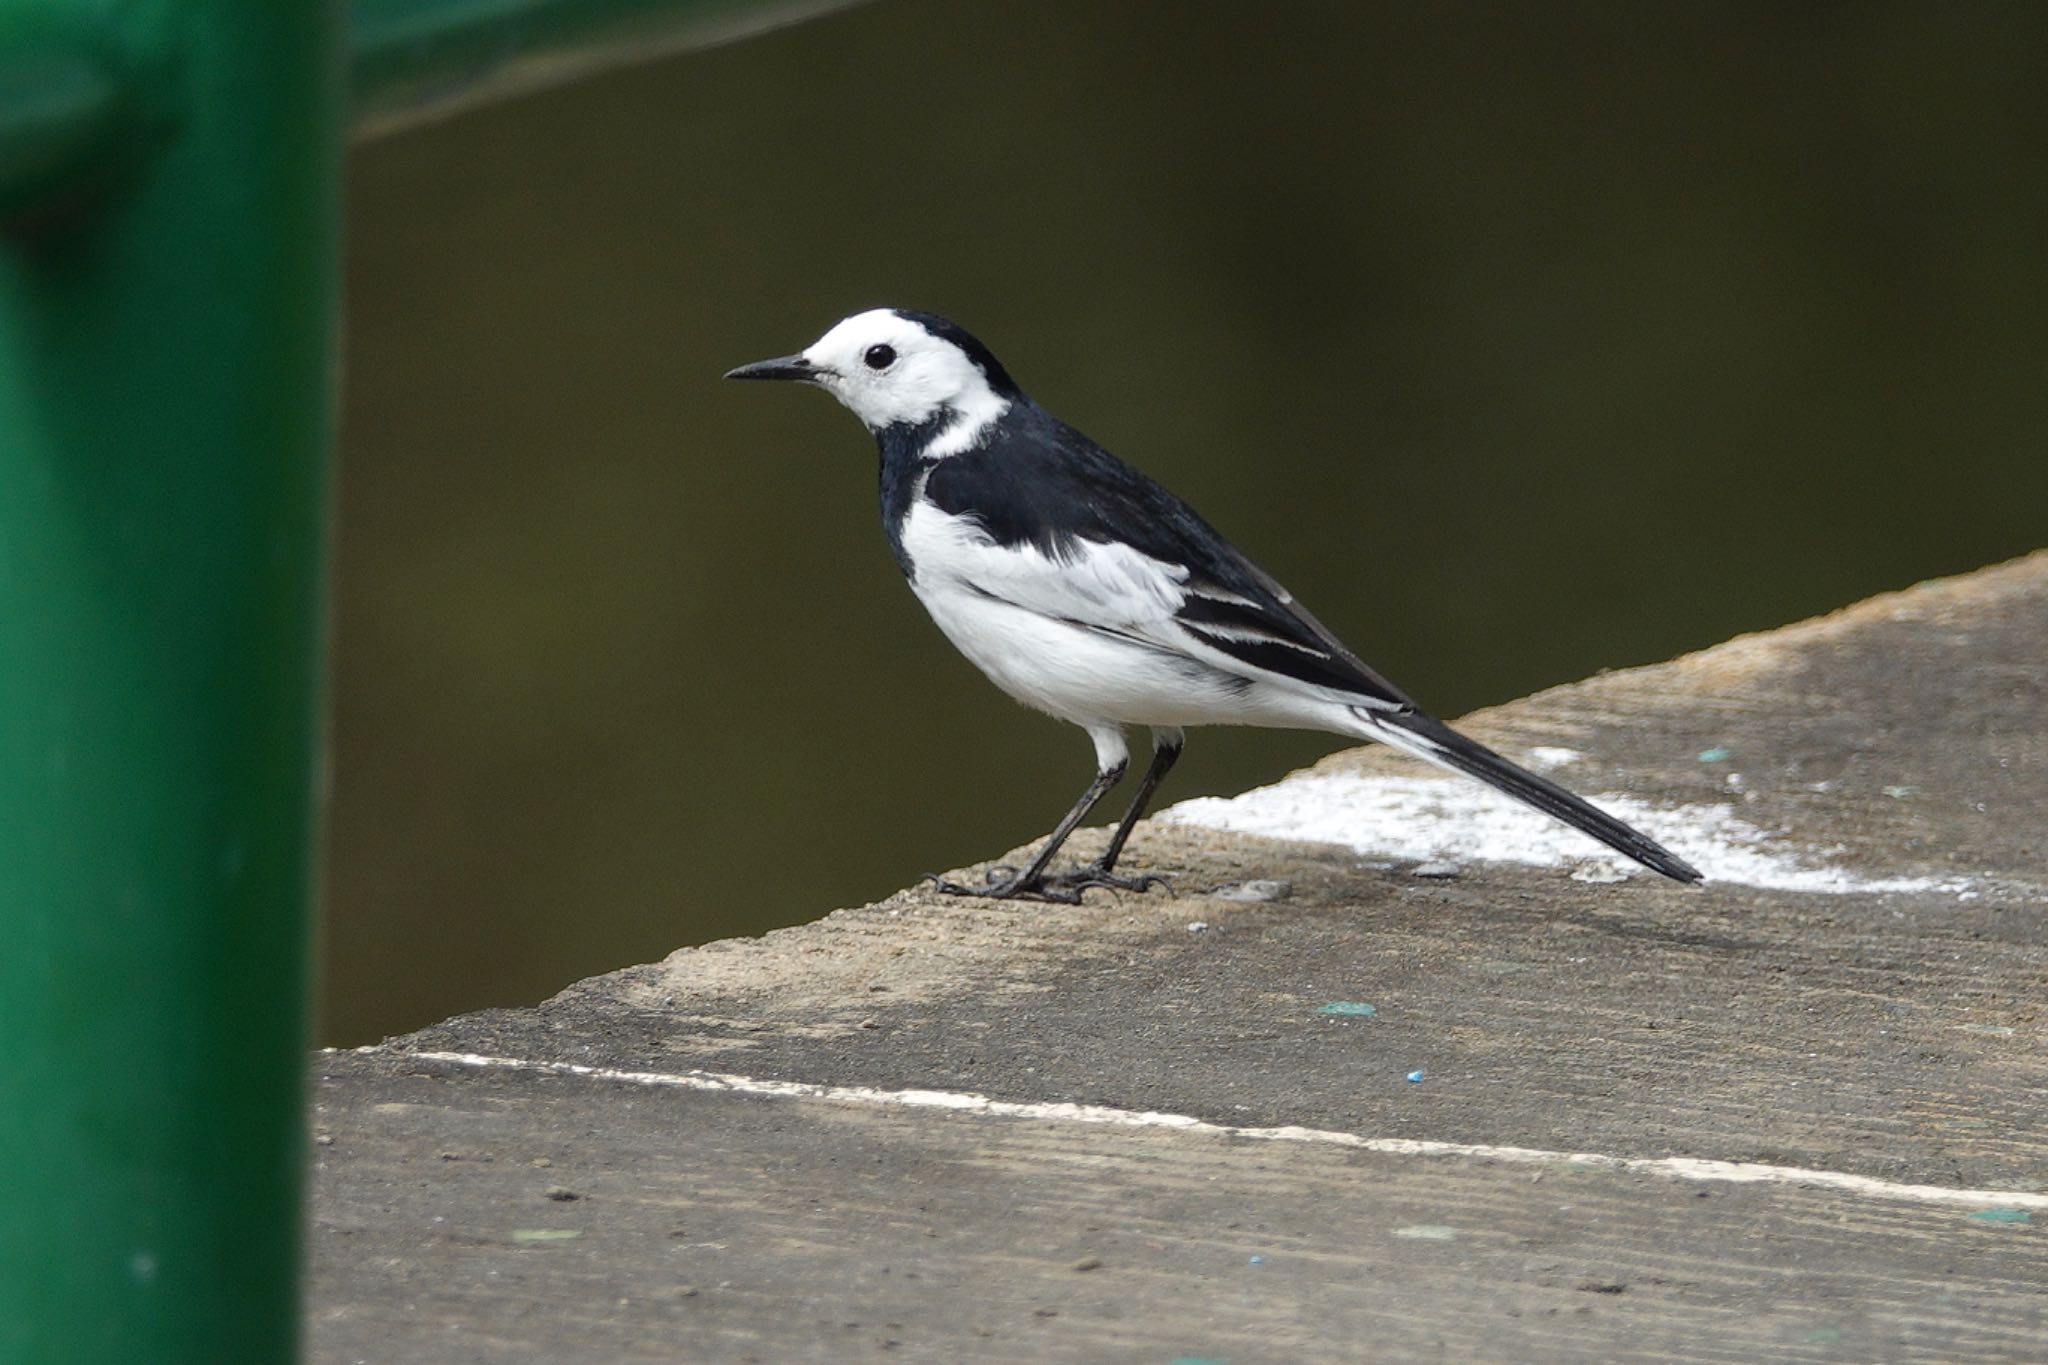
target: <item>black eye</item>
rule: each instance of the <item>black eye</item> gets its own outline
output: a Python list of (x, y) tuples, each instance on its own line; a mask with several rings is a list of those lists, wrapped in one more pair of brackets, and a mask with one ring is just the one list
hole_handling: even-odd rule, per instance
[(878, 371), (888, 368), (896, 359), (896, 351), (888, 344), (878, 344), (868, 348), (863, 357), (865, 364), (870, 368)]

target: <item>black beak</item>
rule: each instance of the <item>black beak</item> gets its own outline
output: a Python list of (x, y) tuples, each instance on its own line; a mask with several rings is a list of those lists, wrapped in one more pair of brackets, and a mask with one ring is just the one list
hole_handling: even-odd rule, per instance
[(753, 363), (730, 370), (723, 377), (727, 379), (759, 380), (814, 381), (818, 376), (819, 370), (804, 355), (798, 354)]

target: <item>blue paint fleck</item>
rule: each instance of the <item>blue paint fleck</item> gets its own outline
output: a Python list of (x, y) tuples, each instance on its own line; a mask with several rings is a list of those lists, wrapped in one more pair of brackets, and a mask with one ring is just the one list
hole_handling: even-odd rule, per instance
[(1258, 1266), (1264, 1264), (1264, 1256), (1254, 1254), (1249, 1257), (1248, 1264), (1252, 1266)]
[(1997, 1207), (1973, 1211), (1967, 1215), (1968, 1220), (1985, 1223), (2016, 1224), (2031, 1222), (2031, 1215), (2027, 1209), (2008, 1207)]
[(1323, 1005), (1316, 1011), (1319, 1015), (1361, 1017), (1374, 1017), (1377, 1013), (1376, 1007), (1370, 1003), (1349, 1001), (1334, 1001)]
[(1697, 755), (1698, 761), (1706, 763), (1722, 762), (1732, 756), (1732, 751), (1728, 748), (1716, 746), (1703, 750)]
[(1424, 1069), (1418, 1069), (1408, 1072), (1405, 1078), (1408, 1083), (1413, 1084), (1419, 1083), (1424, 1080), (1425, 1074)]
[(1220, 1358), (1188, 1356), (1180, 1356), (1174, 1358), (1169, 1365), (1227, 1365), (1226, 1361)]

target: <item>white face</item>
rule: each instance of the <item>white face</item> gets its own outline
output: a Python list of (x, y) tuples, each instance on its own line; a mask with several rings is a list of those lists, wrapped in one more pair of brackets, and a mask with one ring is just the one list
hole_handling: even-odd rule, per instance
[(872, 430), (903, 423), (915, 426), (929, 421), (943, 409), (959, 414), (927, 449), (930, 454), (956, 453), (973, 445), (985, 427), (1009, 407), (1007, 400), (993, 392), (979, 367), (954, 343), (928, 333), (921, 325), (888, 309), (878, 309), (846, 317), (802, 354), (817, 369), (812, 381), (832, 394)]

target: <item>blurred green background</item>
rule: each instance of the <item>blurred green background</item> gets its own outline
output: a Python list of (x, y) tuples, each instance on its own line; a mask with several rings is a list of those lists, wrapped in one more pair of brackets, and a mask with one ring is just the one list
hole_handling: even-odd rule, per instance
[[(576, 978), (714, 938), (799, 922), (1040, 835), (1088, 777), (1086, 740), (1007, 701), (950, 651), (895, 574), (876, 523), (871, 442), (823, 395), (718, 383), (727, 366), (802, 347), (843, 313), (886, 302), (944, 311), (984, 337), (1046, 405), (1182, 492), (1392, 678), (1447, 715), (1609, 667), (1654, 660), (2048, 542), (2048, 6), (2007, 4), (1034, 5), (997, 7), (886, 0), (728, 48), (637, 68), (362, 146), (351, 162), (347, 346), (323, 1039), (362, 1042), (473, 1007), (534, 1001)], [(1200, 732), (1165, 799), (1270, 781), (1338, 741), (1268, 733)]]

